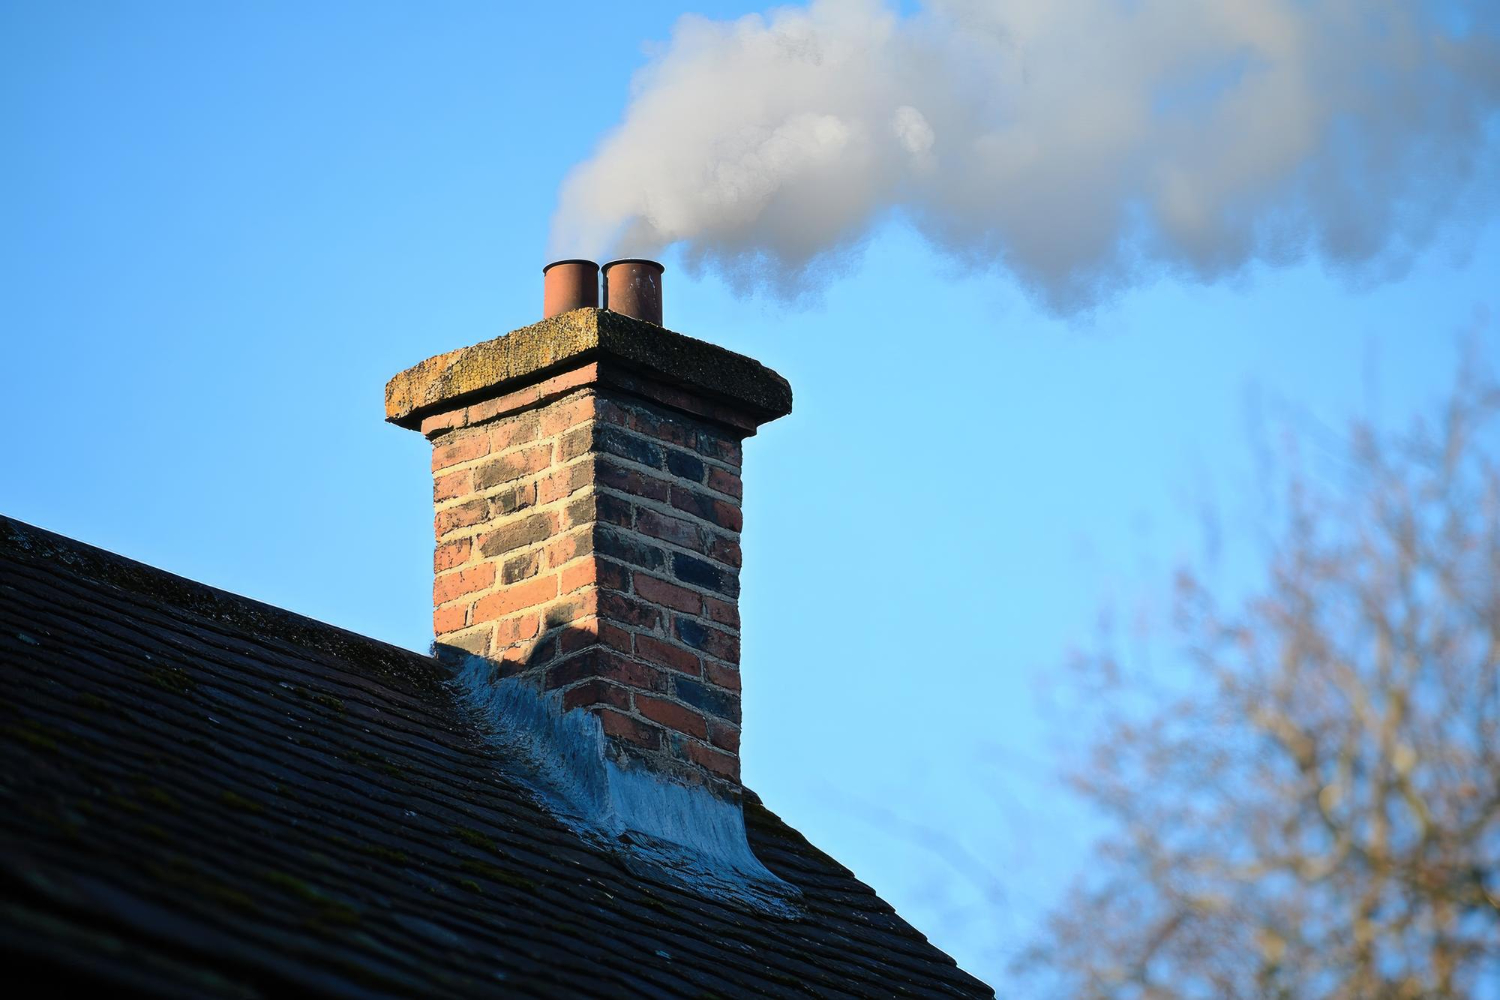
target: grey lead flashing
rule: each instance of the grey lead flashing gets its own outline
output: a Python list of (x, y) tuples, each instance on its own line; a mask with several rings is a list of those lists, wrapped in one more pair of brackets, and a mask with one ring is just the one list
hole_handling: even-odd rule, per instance
[(492, 682), (493, 662), (470, 655), (459, 664), (451, 684), (465, 705), (480, 719), (496, 752), (505, 756), (507, 774), (523, 779), (544, 807), (580, 835), (653, 870), (670, 881), (710, 897), (739, 903), (788, 919), (799, 914), (793, 902), (800, 892), (767, 869), (753, 853), (747, 839), (741, 807), (700, 786), (694, 788), (609, 756), (599, 719), (582, 708), (563, 712), (560, 691), (544, 695), (515, 677)]

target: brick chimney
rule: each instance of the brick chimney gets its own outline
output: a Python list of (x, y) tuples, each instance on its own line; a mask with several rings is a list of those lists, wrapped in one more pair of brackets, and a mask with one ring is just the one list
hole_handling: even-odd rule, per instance
[(386, 418), (431, 440), (435, 506), (434, 629), (439, 654), (487, 657), (497, 683), (511, 678), (553, 698), (562, 711), (581, 709), (597, 716), (610, 754), (618, 761), (737, 798), (741, 705), (739, 594), (742, 442), (763, 423), (791, 412), (791, 391), (784, 378), (748, 358), (647, 322), (660, 319), (660, 264), (634, 260), (606, 266), (616, 305), (648, 316), (597, 308), (597, 267), (588, 261), (565, 261), (547, 268), (546, 319), (498, 338), (432, 358), (394, 377), (386, 387)]

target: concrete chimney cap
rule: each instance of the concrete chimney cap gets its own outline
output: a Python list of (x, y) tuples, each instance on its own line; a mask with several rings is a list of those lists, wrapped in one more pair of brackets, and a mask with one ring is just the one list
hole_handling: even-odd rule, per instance
[(568, 368), (596, 361), (610, 363), (695, 391), (726, 404), (760, 424), (792, 412), (792, 391), (785, 378), (753, 359), (709, 343), (676, 333), (621, 313), (595, 308), (579, 308), (535, 323), (498, 338), (430, 358), (391, 378), (385, 390), (386, 420), (397, 425), (417, 430), (425, 416), (458, 403), (518, 390)]

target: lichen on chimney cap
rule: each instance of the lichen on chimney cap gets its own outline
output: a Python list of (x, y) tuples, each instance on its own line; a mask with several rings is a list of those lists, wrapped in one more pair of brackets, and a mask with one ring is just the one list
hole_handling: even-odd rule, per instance
[(781, 375), (743, 355), (609, 310), (584, 308), (566, 312), (496, 338), (427, 359), (393, 377), (386, 386), (386, 420), (399, 426), (417, 429), (423, 417), (488, 396), (510, 391), (576, 365), (607, 359), (739, 407), (764, 421), (786, 415), (792, 408), (791, 386)]

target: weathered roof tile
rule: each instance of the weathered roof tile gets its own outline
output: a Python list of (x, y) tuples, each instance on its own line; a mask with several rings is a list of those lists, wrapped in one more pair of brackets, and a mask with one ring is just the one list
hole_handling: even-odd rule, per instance
[(182, 996), (328, 995), (711, 996), (990, 996), (870, 891), (747, 795), (746, 826), (757, 857), (803, 895), (798, 917), (777, 916), (695, 893), (577, 835), (538, 804), (445, 684), (447, 669), (431, 659), (188, 581), (0, 517), (0, 935), (21, 965), (59, 982)]

